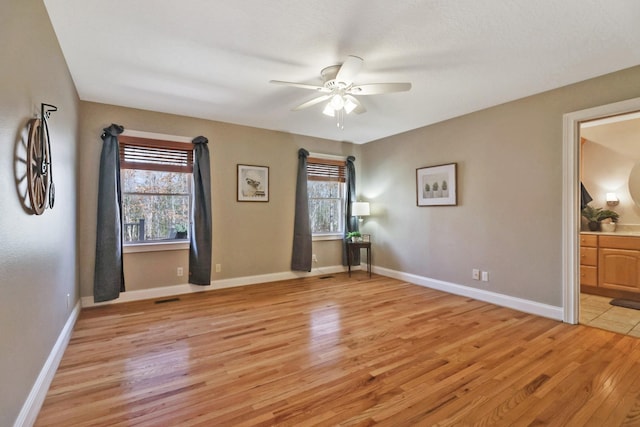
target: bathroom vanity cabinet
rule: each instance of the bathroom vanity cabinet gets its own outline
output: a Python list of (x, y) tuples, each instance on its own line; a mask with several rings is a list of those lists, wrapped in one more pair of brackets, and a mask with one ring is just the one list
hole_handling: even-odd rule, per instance
[(616, 298), (627, 298), (640, 300), (640, 236), (580, 233), (580, 277), (581, 291)]

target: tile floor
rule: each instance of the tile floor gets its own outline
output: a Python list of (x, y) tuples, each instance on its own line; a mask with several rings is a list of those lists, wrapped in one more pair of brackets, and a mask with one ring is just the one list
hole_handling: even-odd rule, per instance
[(640, 310), (631, 309), (614, 306), (609, 304), (611, 298), (581, 293), (580, 298), (580, 310), (579, 323), (636, 337), (640, 337)]

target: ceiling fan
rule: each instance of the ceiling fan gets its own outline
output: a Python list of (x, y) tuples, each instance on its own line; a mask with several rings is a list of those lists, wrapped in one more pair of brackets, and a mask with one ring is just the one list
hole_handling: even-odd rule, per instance
[(350, 55), (342, 65), (334, 65), (322, 69), (320, 74), (323, 80), (323, 86), (275, 80), (269, 81), (272, 83), (316, 91), (323, 94), (294, 107), (291, 111), (297, 111), (323, 102), (328, 101), (323, 111), (325, 115), (337, 118), (336, 123), (339, 128), (344, 128), (344, 115), (352, 112), (359, 114), (366, 112), (365, 108), (355, 96), (383, 94), (407, 91), (411, 89), (411, 83), (375, 83), (358, 85), (354, 84), (354, 79), (361, 69), (363, 64), (363, 59), (359, 57)]

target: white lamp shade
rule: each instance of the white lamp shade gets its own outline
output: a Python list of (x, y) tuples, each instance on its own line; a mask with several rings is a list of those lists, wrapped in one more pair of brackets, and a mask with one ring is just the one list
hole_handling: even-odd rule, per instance
[(615, 202), (619, 201), (617, 196), (616, 193), (610, 192), (612, 193), (606, 193), (606, 201), (609, 202)]
[(334, 110), (339, 110), (343, 108), (345, 103), (343, 98), (341, 95), (335, 94), (329, 102)]
[(322, 113), (330, 117), (335, 117), (335, 111), (332, 106), (330, 102), (328, 103), (327, 103)]
[(357, 104), (352, 101), (351, 99), (347, 98), (346, 99), (344, 103), (344, 108), (346, 113), (349, 114), (357, 107)]
[(353, 203), (352, 204), (352, 216), (369, 216), (370, 214), (370, 207), (369, 202), (355, 202)]

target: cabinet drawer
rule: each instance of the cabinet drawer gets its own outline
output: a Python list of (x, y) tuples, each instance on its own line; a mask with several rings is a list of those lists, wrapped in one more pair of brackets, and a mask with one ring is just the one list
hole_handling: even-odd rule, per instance
[(597, 277), (598, 275), (597, 268), (595, 267), (580, 265), (580, 284), (583, 285), (593, 286), (597, 286)]
[(640, 250), (640, 238), (636, 237), (628, 236), (614, 236), (604, 235), (600, 237), (600, 248), (626, 249), (631, 250)]
[(585, 234), (580, 234), (580, 246), (597, 247), (598, 241), (598, 237), (597, 235)]
[(597, 266), (598, 252), (598, 248), (586, 247), (580, 247), (580, 264), (590, 266)]

